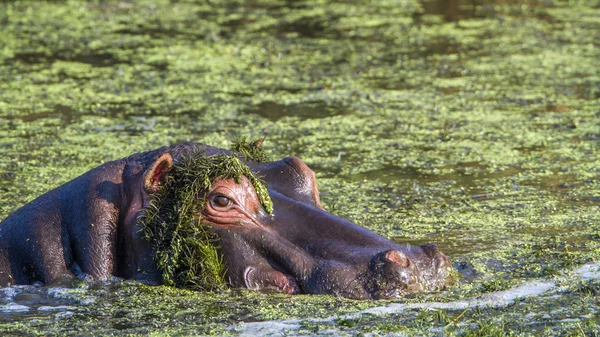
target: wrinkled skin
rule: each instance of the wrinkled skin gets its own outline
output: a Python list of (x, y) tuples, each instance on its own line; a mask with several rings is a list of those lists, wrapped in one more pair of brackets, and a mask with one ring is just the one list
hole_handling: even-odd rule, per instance
[[(328, 294), (361, 299), (398, 297), (410, 293), (443, 288), (450, 280), (450, 263), (434, 244), (410, 247), (396, 244), (346, 220), (327, 213), (321, 205), (314, 174), (301, 159), (289, 157), (279, 161), (263, 163), (247, 162), (248, 166), (266, 181), (274, 207), (274, 214), (269, 214), (262, 208), (252, 184), (244, 176), (239, 184), (232, 180), (217, 179), (206, 196), (202, 216), (219, 238), (220, 250), (226, 266), (226, 278), (230, 286), (254, 289), (274, 289), (292, 294), (301, 293)], [(43, 195), (15, 212), (0, 223), (0, 286), (37, 282), (52, 283), (77, 273), (95, 278), (105, 278), (112, 275), (159, 285), (163, 281), (154, 263), (150, 244), (142, 238), (136, 220), (148, 204), (150, 195), (164, 180), (175, 162), (191, 149), (200, 146), (210, 155), (229, 151), (199, 144), (185, 143), (133, 155), (117, 161), (107, 163)]]

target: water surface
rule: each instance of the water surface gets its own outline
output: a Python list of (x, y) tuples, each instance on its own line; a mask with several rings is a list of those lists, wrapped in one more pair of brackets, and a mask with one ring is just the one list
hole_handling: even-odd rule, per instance
[[(355, 301), (325, 296), (291, 296), (235, 290), (212, 294), (162, 287), (148, 287), (129, 281), (78, 282), (60, 287), (20, 286), (0, 290), (0, 334), (5, 335), (191, 335), (252, 333), (250, 322), (263, 322), (280, 328), (272, 333), (351, 335), (363, 333), (421, 335), (587, 335), (598, 334), (599, 280), (576, 272), (582, 266), (597, 262), (600, 254), (600, 6), (597, 1), (411, 1), (288, 1), (262, 0), (245, 2), (227, 1), (0, 2), (0, 153), (0, 219), (43, 193), (107, 161), (181, 141), (196, 141), (226, 148), (236, 136), (267, 137), (265, 148), (273, 157), (300, 156), (316, 171), (325, 208), (398, 242), (416, 244), (437, 242), (454, 263), (456, 283), (445, 291), (392, 301)], [(503, 293), (518, 294), (503, 306), (452, 306), (456, 303), (471, 303)]]

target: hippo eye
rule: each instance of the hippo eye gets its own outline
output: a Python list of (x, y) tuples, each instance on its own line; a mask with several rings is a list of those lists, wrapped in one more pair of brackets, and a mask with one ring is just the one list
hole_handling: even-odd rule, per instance
[(220, 208), (224, 208), (230, 206), (232, 203), (231, 199), (230, 199), (227, 197), (220, 195), (218, 195), (214, 197), (211, 202), (214, 208), (215, 207)]

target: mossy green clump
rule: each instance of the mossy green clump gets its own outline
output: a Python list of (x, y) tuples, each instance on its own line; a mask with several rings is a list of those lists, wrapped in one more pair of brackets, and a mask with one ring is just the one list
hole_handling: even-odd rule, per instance
[(233, 179), (240, 184), (242, 176), (246, 176), (253, 185), (262, 205), (267, 212), (272, 213), (272, 204), (265, 183), (255, 176), (249, 168), (238, 157), (222, 154), (211, 156), (206, 155), (203, 150), (198, 149), (176, 162), (165, 183), (159, 190), (151, 195), (151, 201), (145, 213), (139, 220), (147, 240), (151, 241), (155, 252), (157, 267), (162, 273), (164, 284), (206, 290), (218, 290), (225, 286), (225, 268), (218, 250), (218, 239), (200, 215), (205, 202), (202, 196), (209, 190), (216, 179)]
[(232, 144), (230, 148), (233, 152), (234, 151), (241, 153), (247, 160), (259, 162), (266, 162), (271, 161), (271, 158), (267, 155), (262, 147), (262, 143), (264, 142), (264, 137), (254, 141), (248, 141), (246, 138), (242, 137), (235, 140)]

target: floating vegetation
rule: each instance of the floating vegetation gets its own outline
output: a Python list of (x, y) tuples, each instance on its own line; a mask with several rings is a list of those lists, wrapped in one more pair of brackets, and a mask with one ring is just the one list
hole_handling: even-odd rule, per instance
[(203, 149), (196, 149), (178, 160), (168, 175), (165, 184), (159, 187), (157, 191), (151, 194), (151, 201), (144, 214), (138, 220), (144, 231), (144, 237), (152, 243), (158, 269), (162, 272), (163, 282), (168, 285), (206, 290), (222, 289), (225, 284), (225, 267), (218, 251), (218, 239), (203, 222), (200, 214), (205, 204), (204, 196), (210, 189), (215, 179), (233, 179), (240, 184), (242, 176), (246, 176), (254, 186), (261, 204), (267, 212), (272, 213), (272, 204), (265, 184), (237, 157), (223, 154), (208, 156)]
[[(400, 243), (419, 244), (436, 242), (462, 277), (443, 292), (415, 296), (418, 303), (462, 301), (502, 292), (538, 279), (549, 280), (566, 276), (583, 264), (600, 260), (600, 72), (600, 15), (598, 1), (465, 0), (297, 1), (139, 1), (0, 1), (0, 150), (6, 160), (0, 161), (0, 219), (35, 197), (105, 162), (176, 142), (197, 141), (226, 149), (239, 134), (252, 139), (268, 136), (269, 154), (276, 158), (300, 156), (316, 173), (324, 208)], [(35, 309), (26, 296), (4, 300), (0, 305), (18, 308), (10, 302), (33, 308), (24, 314), (0, 313), (2, 335), (93, 335), (130, 334), (199, 335), (233, 333), (222, 327), (256, 321), (340, 316), (389, 302), (354, 301), (326, 296), (291, 296), (229, 290), (216, 294), (173, 287), (148, 287), (133, 282), (98, 289), (97, 304), (53, 303), (76, 306), (69, 317)], [(482, 323), (493, 319), (497, 326), (526, 335), (599, 335), (598, 281), (564, 281), (568, 289), (494, 308), (446, 310), (452, 327), (445, 327), (430, 309), (414, 309), (391, 315), (303, 326), (300, 331), (280, 331), (284, 334), (349, 334), (464, 335), (475, 331), (490, 332)], [(410, 303), (410, 298), (393, 302)]]
[(271, 161), (270, 157), (266, 153), (262, 147), (264, 141), (264, 137), (255, 141), (249, 141), (245, 138), (242, 137), (235, 140), (232, 144), (230, 148), (231, 150), (236, 151), (240, 153), (244, 156), (246, 160), (260, 162), (266, 162)]

